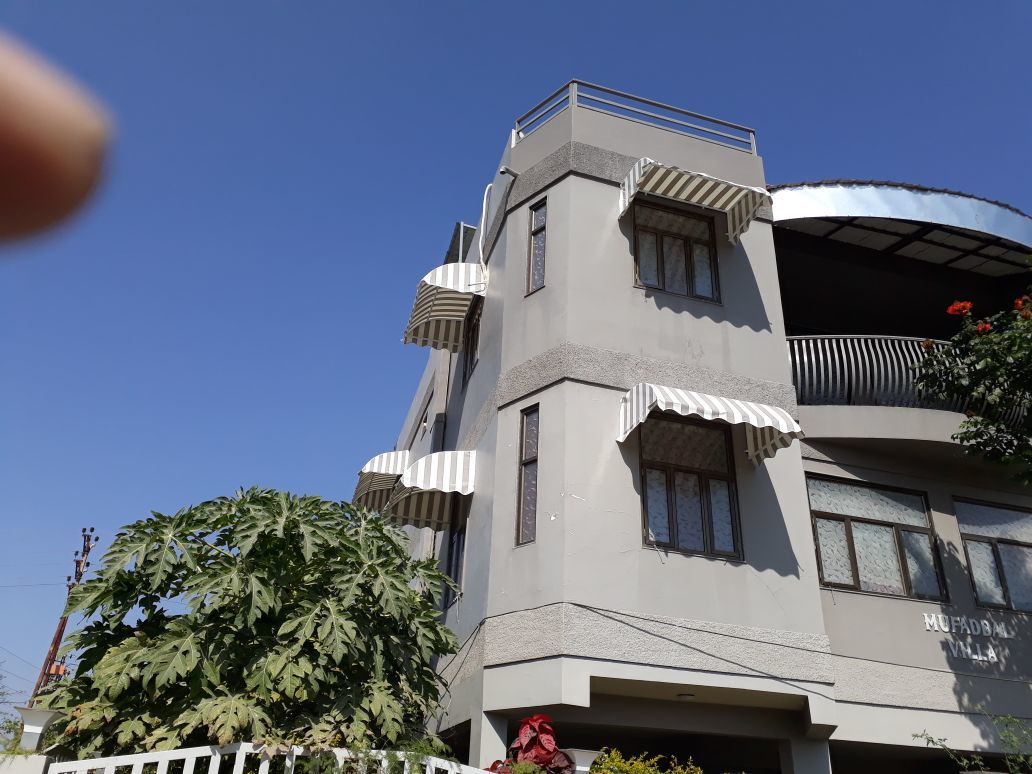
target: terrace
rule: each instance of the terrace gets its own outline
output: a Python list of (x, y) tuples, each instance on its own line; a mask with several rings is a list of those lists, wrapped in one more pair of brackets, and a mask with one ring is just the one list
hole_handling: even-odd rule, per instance
[(1006, 307), (1032, 283), (1026, 256), (1032, 252), (1032, 218), (1007, 205), (949, 191), (873, 181), (834, 181), (773, 188), (774, 232), (793, 379), (801, 406), (853, 405), (964, 410), (965, 406), (931, 403), (916, 392), (913, 370), (926, 353), (921, 343), (929, 338), (940, 345), (957, 329), (958, 320), (945, 314), (946, 307), (956, 299), (972, 300), (976, 314), (988, 314)]

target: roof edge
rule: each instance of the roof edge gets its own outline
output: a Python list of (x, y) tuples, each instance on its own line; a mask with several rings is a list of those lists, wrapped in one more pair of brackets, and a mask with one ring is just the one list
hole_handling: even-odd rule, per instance
[(866, 179), (825, 179), (821, 180), (767, 185), (767, 190), (771, 192), (778, 190), (794, 188), (835, 186), (846, 187), (879, 187), (903, 189), (923, 193), (935, 193), (959, 196), (991, 204), (1008, 210), (1026, 218), (1032, 219), (1031, 215), (1014, 206), (1004, 202), (948, 188), (927, 186), (918, 184), (893, 181)]

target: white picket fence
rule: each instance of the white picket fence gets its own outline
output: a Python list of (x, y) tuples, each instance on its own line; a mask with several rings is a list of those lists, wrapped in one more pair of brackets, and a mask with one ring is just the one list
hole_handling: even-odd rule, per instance
[(309, 759), (305, 774), (333, 774), (344, 771), (360, 774), (485, 774), (482, 770), (434, 757), (387, 751), (368, 751), (356, 752), (345, 749), (312, 752), (300, 747), (273, 748), (247, 743), (238, 743), (220, 747), (208, 746), (51, 763), (46, 774), (293, 774), (300, 759)]

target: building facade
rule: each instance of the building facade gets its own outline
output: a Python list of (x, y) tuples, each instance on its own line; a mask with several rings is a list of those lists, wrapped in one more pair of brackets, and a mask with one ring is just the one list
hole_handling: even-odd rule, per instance
[(447, 597), (443, 616), (463, 646), (438, 666), (449, 685), (438, 729), (475, 766), (503, 758), (519, 717), (536, 710), (554, 716), (561, 746), (692, 756), (710, 771), (790, 772), (943, 771), (944, 757), (913, 736), (924, 731), (958, 749), (1001, 752), (1000, 732), (985, 713), (1032, 719), (1032, 493), (952, 443), (963, 406), (930, 406), (914, 390), (912, 365), (922, 356), (921, 340), (949, 338), (955, 323), (943, 311), (953, 299), (970, 299), (985, 313), (1008, 305), (1030, 282), (1024, 255), (1032, 251), (1032, 218), (1006, 205), (955, 192), (874, 181), (830, 181), (768, 187), (753, 130), (589, 84), (573, 81), (516, 121), (475, 227), (457, 224), (444, 263), (420, 280), (405, 340), (428, 348), (428, 362), (394, 449), (375, 456), (360, 474), (355, 500), (411, 527), (414, 550), (435, 554), (462, 590)]

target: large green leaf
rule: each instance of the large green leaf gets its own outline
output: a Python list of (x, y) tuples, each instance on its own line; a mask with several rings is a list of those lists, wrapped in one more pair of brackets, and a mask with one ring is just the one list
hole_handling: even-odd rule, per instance
[(156, 640), (151, 645), (150, 662), (143, 670), (142, 675), (143, 683), (157, 690), (184, 678), (198, 665), (201, 656), (200, 645), (200, 632), (186, 626), (184, 622), (178, 622), (169, 632)]

